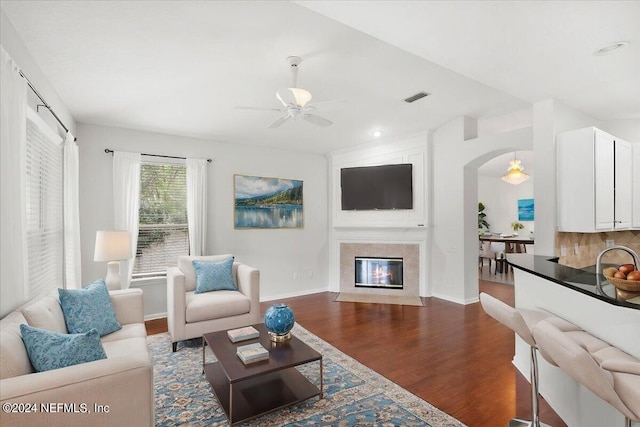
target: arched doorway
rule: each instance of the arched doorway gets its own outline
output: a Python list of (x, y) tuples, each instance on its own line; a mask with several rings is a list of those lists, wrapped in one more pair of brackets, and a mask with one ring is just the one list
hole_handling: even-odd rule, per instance
[[(497, 156), (478, 167), (478, 202), (483, 203), (486, 224), (489, 224), (482, 231), (493, 236), (514, 233), (511, 224), (516, 222), (522, 225), (522, 229), (517, 230), (519, 236), (528, 238), (534, 234), (534, 221), (527, 216), (519, 214), (519, 205), (523, 205), (533, 198), (534, 174), (534, 162), (533, 151), (518, 151), (517, 153), (511, 152)], [(496, 269), (496, 265), (489, 258), (480, 260), (480, 279), (501, 283), (513, 284), (513, 277), (510, 269)], [(510, 162), (514, 157), (514, 153), (521, 162), (525, 172), (531, 177), (519, 185), (514, 185), (504, 182), (501, 178), (506, 172)], [(490, 256), (494, 253), (500, 253), (506, 250), (504, 243), (494, 242), (483, 242), (489, 253), (484, 254)], [(525, 245), (527, 252), (533, 252), (533, 245)]]

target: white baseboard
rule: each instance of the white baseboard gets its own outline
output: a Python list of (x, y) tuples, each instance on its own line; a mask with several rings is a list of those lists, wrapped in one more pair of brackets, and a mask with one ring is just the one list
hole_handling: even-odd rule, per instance
[(296, 292), (281, 294), (271, 296), (263, 297), (259, 300), (262, 302), (272, 301), (282, 299), (295, 297), (307, 295), (324, 292), (329, 292), (328, 288), (317, 288), (315, 289), (307, 290)]
[(475, 297), (465, 300), (457, 298), (454, 298), (448, 295), (436, 293), (435, 293), (431, 296), (433, 297), (441, 299), (459, 304), (464, 305), (466, 305), (474, 303), (479, 302), (479, 297)]
[(163, 312), (165, 313), (156, 313), (144, 316), (144, 321), (157, 320), (155, 319), (167, 318), (167, 312)]

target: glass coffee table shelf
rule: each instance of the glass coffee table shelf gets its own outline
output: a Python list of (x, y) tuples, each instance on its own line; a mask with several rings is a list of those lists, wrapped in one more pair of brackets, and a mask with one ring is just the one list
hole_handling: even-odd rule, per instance
[[(251, 325), (258, 330), (261, 335), (257, 338), (236, 343), (230, 341), (225, 330), (203, 335), (203, 371), (213, 390), (214, 394), (228, 418), (230, 426), (281, 408), (295, 404), (316, 396), (323, 399), (323, 374), (322, 355), (294, 336), (288, 341), (276, 344), (270, 341), (264, 324)], [(245, 365), (235, 353), (238, 346), (259, 342), (269, 351), (269, 359), (251, 364)], [(319, 388), (315, 385), (295, 367), (316, 361), (319, 362)], [(206, 345), (210, 348), (218, 361), (206, 362)]]

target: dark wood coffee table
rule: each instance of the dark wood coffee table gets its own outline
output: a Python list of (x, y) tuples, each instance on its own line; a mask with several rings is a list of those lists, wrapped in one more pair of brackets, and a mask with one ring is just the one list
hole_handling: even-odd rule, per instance
[[(323, 397), (323, 374), (322, 355), (314, 350), (294, 336), (289, 341), (275, 344), (270, 341), (264, 324), (251, 325), (260, 332), (260, 338), (234, 343), (229, 340), (226, 330), (205, 334), (203, 338), (203, 372), (213, 388), (214, 394), (228, 417), (230, 425), (303, 401), (315, 396)], [(260, 342), (270, 353), (268, 360), (246, 365), (236, 355), (237, 346)], [(319, 360), (320, 387), (315, 386), (294, 367)], [(205, 350), (207, 344), (217, 359), (217, 362), (206, 362)]]

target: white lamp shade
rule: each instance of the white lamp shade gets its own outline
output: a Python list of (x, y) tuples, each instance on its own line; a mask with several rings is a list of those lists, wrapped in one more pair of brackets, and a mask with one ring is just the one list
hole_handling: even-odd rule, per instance
[(110, 230), (106, 231), (97, 231), (94, 256), (94, 261), (100, 262), (103, 261), (113, 261), (126, 260), (132, 258), (131, 240), (129, 232), (120, 230)]
[(298, 107), (303, 108), (312, 98), (312, 97), (311, 93), (306, 90), (298, 88), (289, 88), (289, 89), (293, 94), (295, 98)]

